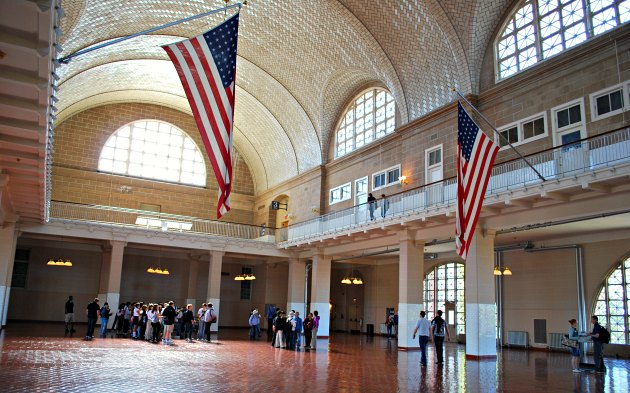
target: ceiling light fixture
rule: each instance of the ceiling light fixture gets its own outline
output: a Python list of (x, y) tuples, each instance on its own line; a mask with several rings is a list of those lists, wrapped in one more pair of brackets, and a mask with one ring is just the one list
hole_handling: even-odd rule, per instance
[(234, 280), (237, 281), (243, 281), (247, 280), (248, 281), (255, 280), (256, 278), (254, 274), (250, 273), (245, 273), (247, 274), (239, 274), (235, 276)]
[(497, 276), (505, 275), (507, 276), (511, 276), (512, 274), (511, 269), (510, 271), (509, 267), (505, 267), (501, 269), (499, 266), (495, 266), (493, 272), (494, 275)]
[(65, 262), (62, 258), (58, 258), (57, 260), (52, 259), (54, 258), (49, 258), (47, 262), (47, 266), (57, 266), (72, 267), (73, 265), (73, 263), (68, 259), (65, 260)]

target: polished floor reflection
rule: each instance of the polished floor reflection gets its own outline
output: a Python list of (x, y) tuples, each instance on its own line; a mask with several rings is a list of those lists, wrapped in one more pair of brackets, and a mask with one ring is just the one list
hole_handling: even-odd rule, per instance
[(212, 344), (175, 340), (173, 347), (108, 337), (87, 342), (81, 339), (84, 327), (80, 325), (75, 337), (63, 337), (63, 325), (12, 324), (0, 334), (0, 392), (32, 392), (37, 391), (82, 392), (96, 391), (109, 392), (178, 392), (182, 391), (241, 392), (455, 392), (630, 392), (630, 359), (606, 359), (607, 373), (603, 375), (586, 372), (575, 374), (571, 371), (569, 354), (510, 350), (502, 351), (497, 361), (466, 361), (464, 345), (446, 344), (445, 365), (436, 365), (432, 346), (429, 351), (430, 361), (428, 367), (419, 367), (420, 354), (416, 351), (406, 352), (396, 350), (396, 341), (381, 337), (369, 338), (365, 336), (337, 334), (329, 340), (319, 340), (317, 351), (297, 352), (272, 348), (267, 341), (248, 342), (246, 330), (224, 329)]

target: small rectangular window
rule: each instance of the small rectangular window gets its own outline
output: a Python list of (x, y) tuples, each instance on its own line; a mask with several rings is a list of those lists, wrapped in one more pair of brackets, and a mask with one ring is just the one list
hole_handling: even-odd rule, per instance
[(627, 89), (622, 85), (617, 85), (602, 91), (597, 92), (590, 95), (591, 109), (592, 119), (593, 121), (608, 117), (623, 112), (626, 106), (624, 92)]
[(400, 177), (400, 169), (398, 168), (394, 169), (387, 172), (387, 183), (390, 184), (395, 183), (397, 182), (399, 177)]
[(336, 187), (330, 190), (329, 204), (333, 204), (350, 199), (351, 197), (351, 183), (347, 183), (341, 186)]
[(431, 166), (436, 165), (441, 163), (441, 149), (435, 149), (437, 150), (430, 151), (429, 154), (428, 162), (429, 166)]
[(21, 249), (17, 248), (15, 254), (14, 264), (11, 283), (11, 287), (16, 288), (26, 288), (26, 286), (28, 271), (30, 255), (30, 249)]
[(374, 189), (384, 187), (385, 185), (385, 173), (381, 173), (374, 176)]
[(513, 127), (506, 130), (500, 132), (502, 136), (499, 141), (499, 146), (502, 147), (508, 145), (508, 141), (513, 144), (518, 142), (518, 127)]
[(523, 135), (525, 140), (536, 136), (543, 135), (545, 132), (544, 122), (544, 118), (539, 118), (532, 121), (527, 122), (523, 123)]

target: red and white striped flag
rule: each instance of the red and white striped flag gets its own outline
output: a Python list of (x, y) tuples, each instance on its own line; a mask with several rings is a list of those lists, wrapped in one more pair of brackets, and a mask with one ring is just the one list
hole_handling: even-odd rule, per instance
[(457, 252), (465, 261), (482, 206), (487, 186), (491, 175), (492, 167), (498, 151), (499, 147), (481, 131), (458, 101), (458, 146), (457, 169), (457, 203), (456, 226), (456, 246)]
[(175, 66), (183, 86), (206, 150), (216, 177), (219, 189), (217, 216), (219, 218), (230, 210), (230, 195), (232, 183), (232, 169), (233, 119), (235, 99), (234, 95), (239, 14), (238, 13), (220, 25), (194, 38), (162, 47), (166, 52)]

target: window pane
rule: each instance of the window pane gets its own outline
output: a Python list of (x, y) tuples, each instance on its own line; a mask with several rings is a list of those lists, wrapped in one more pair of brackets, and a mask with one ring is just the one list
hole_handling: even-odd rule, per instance
[[(182, 176), (182, 156), (192, 155), (200, 159), (201, 155), (194, 142), (185, 134), (168, 123), (157, 121), (141, 121), (122, 127), (111, 136), (105, 144), (99, 162), (99, 170), (132, 176), (198, 185), (205, 185), (205, 165), (202, 159), (199, 163), (200, 168), (194, 167), (196, 175), (193, 179), (190, 175), (190, 161), (184, 166), (188, 172), (188, 176)], [(193, 181), (184, 181), (179, 179), (188, 179)], [(182, 152), (182, 145), (187, 149)]]

